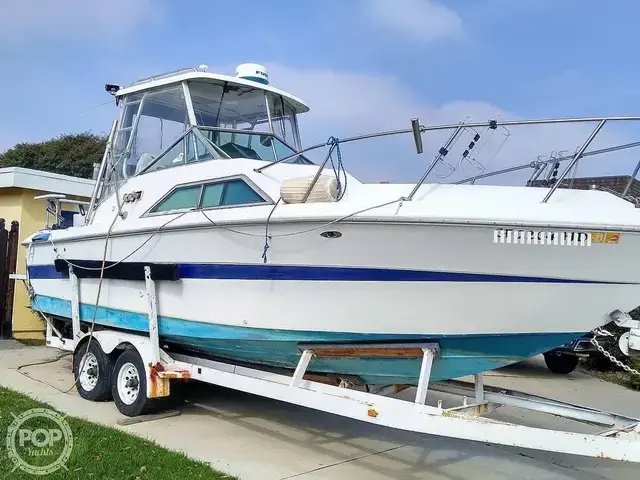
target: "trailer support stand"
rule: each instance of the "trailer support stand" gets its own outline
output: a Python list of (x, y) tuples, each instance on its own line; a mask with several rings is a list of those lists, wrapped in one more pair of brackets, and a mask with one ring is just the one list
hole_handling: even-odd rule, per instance
[(160, 357), (159, 334), (158, 329), (157, 306), (156, 291), (155, 282), (152, 277), (150, 266), (145, 266), (144, 269), (145, 281), (148, 304), (149, 334), (152, 356), (151, 363), (155, 365), (160, 362), (161, 358)]
[(480, 404), (485, 402), (484, 389), (484, 383), (483, 374), (479, 373), (474, 375), (475, 395), (475, 399), (476, 403)]
[(80, 326), (80, 309), (79, 286), (78, 279), (73, 270), (73, 266), (69, 263), (69, 276), (71, 292), (71, 310), (72, 320), (73, 342), (73, 346), (76, 347), (83, 335)]
[(310, 361), (313, 356), (313, 351), (311, 350), (305, 349), (302, 354), (296, 368), (290, 383), (290, 386), (295, 387), (299, 385), (303, 378), (308, 367)]
[(435, 349), (431, 348), (423, 348), (423, 354), (420, 375), (415, 399), (415, 403), (423, 405), (426, 403), (426, 399), (433, 360), (436, 353)]

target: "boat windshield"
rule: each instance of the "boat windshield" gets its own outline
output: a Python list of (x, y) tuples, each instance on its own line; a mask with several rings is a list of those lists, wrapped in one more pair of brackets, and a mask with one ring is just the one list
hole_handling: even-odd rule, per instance
[[(233, 130), (226, 130), (213, 127), (197, 127), (189, 132), (151, 163), (144, 166), (142, 173), (146, 173), (182, 165), (223, 158), (244, 158), (256, 160), (262, 160), (270, 162), (293, 155), (295, 151), (273, 134), (252, 131), (240, 132)], [(287, 163), (313, 164), (301, 154), (286, 161)]]
[(278, 136), (283, 143), (292, 146), (296, 145), (295, 116), (295, 111), (285, 98), (272, 92), (267, 92), (259, 88), (230, 83), (219, 84), (199, 81), (193, 81), (188, 83), (197, 124), (201, 126), (225, 129), (259, 132), (271, 132), (270, 122), (273, 129), (273, 133)]
[[(296, 110), (283, 95), (254, 86), (244, 85), (230, 81), (194, 81), (183, 84), (150, 89), (144, 92), (133, 93), (122, 98), (120, 120), (115, 135), (112, 152), (103, 178), (100, 199), (106, 198), (120, 182), (138, 174), (194, 162), (224, 158), (247, 158), (271, 162), (290, 156), (301, 148), (297, 127)], [(312, 164), (305, 156), (300, 155), (287, 160), (287, 163)], [(190, 113), (190, 102), (193, 106), (193, 118)]]

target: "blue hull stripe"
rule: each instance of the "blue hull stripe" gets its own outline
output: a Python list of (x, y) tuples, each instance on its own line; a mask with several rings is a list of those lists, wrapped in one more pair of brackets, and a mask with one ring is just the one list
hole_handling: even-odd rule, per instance
[[(592, 280), (493, 274), (419, 270), (328, 266), (302, 266), (259, 264), (234, 264), (214, 263), (208, 264), (190, 263), (178, 265), (179, 276), (183, 278), (196, 279), (260, 280), (321, 281), (421, 282), (457, 282), (490, 283), (541, 283), (564, 284), (626, 284), (626, 282), (607, 282)], [(56, 271), (54, 265), (36, 265), (28, 267), (29, 277), (33, 279), (51, 279), (66, 278), (66, 276)]]

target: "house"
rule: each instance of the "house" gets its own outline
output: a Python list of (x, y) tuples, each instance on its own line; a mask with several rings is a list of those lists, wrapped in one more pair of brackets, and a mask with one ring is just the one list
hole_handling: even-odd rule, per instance
[[(0, 231), (0, 338), (8, 338), (39, 339), (44, 338), (45, 325), (41, 317), (30, 309), (30, 304), (27, 289), (18, 281), (8, 280), (8, 273), (14, 273), (11, 263), (15, 264), (15, 273), (25, 274), (26, 251), (19, 243), (28, 236), (45, 227), (46, 221), (46, 201), (33, 199), (37, 196), (51, 193), (62, 194), (71, 199), (86, 201), (90, 199), (94, 186), (93, 180), (16, 167), (0, 168), (0, 223), (6, 224)], [(65, 223), (72, 220), (74, 205), (65, 205), (62, 213)], [(9, 234), (4, 228), (11, 230)], [(13, 251), (11, 246), (13, 240)]]

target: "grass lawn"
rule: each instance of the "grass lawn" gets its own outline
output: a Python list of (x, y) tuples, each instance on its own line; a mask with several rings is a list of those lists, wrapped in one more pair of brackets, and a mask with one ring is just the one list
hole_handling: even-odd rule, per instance
[(42, 346), (46, 345), (46, 341), (43, 339), (16, 339), (18, 342), (26, 346)]
[[(16, 416), (32, 408), (51, 408), (47, 405), (36, 401), (22, 394), (0, 387), (0, 480), (9, 480), (43, 478), (48, 480), (59, 479), (139, 480), (150, 479), (156, 480), (195, 479), (232, 479), (233, 477), (212, 470), (208, 464), (192, 460), (180, 453), (167, 450), (150, 441), (133, 436), (116, 429), (100, 426), (87, 421), (70, 417), (66, 418), (73, 435), (73, 448), (66, 466), (53, 473), (39, 477), (34, 476), (19, 469), (12, 472), (14, 466), (8, 455), (6, 439), (8, 428)], [(34, 430), (39, 427), (49, 428), (53, 423), (45, 419), (33, 419), (22, 425)], [(62, 450), (60, 446), (60, 452), (53, 452), (55, 459)], [(37, 459), (28, 463), (36, 463)]]

